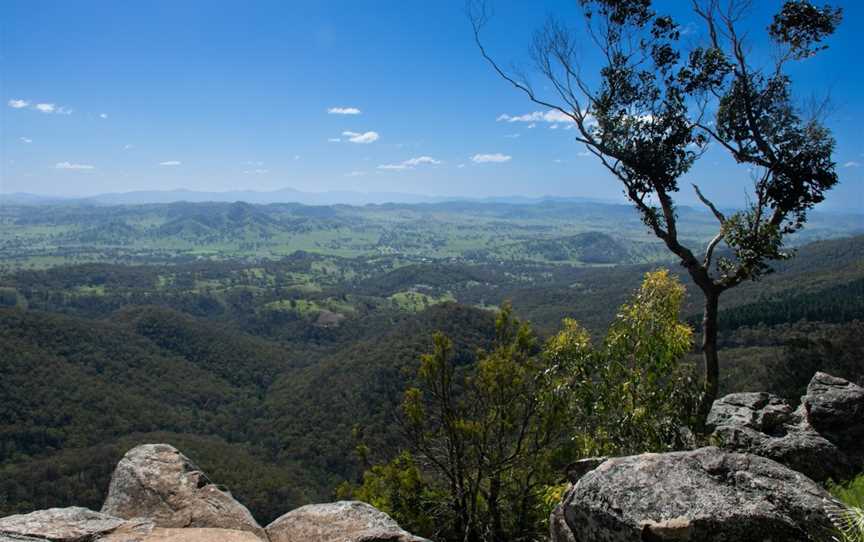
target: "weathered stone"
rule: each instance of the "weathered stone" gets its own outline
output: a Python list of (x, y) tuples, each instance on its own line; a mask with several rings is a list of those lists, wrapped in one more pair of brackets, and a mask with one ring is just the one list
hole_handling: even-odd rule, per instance
[(608, 459), (608, 457), (603, 456), (601, 457), (597, 457), (585, 458), (574, 462), (568, 465), (565, 470), (569, 482), (575, 484), (584, 475), (597, 467)]
[(397, 523), (386, 514), (365, 503), (354, 501), (342, 501), (333, 503), (306, 505), (285, 514), (266, 527), (270, 542), (428, 542), (401, 529)]
[(103, 540), (106, 536), (115, 535), (116, 542), (125, 541), (141, 540), (151, 532), (153, 525), (148, 520), (140, 519), (127, 520), (79, 507), (42, 509), (28, 514), (16, 515), (0, 518), (0, 541), (9, 540), (47, 540), (59, 542), (82, 542), (94, 540)]
[(769, 459), (749, 454), (733, 453), (710, 447), (688, 452), (642, 455), (610, 459), (581, 478), (566, 495), (559, 508), (572, 538), (564, 537), (553, 528), (553, 541), (598, 542), (665, 541), (716, 542), (763, 542), (768, 541), (811, 542), (831, 525), (822, 508), (829, 494), (807, 477)]
[(203, 472), (175, 448), (166, 444), (147, 444), (132, 448), (118, 464), (112, 476), (108, 495), (101, 511), (120, 518), (146, 517), (159, 527), (178, 528), (189, 527), (226, 529), (252, 532), (260, 538), (266, 538), (266, 534), (245, 506), (236, 501), (229, 493), (212, 484)]
[(819, 433), (849, 454), (859, 457), (864, 454), (864, 398), (864, 388), (841, 378), (818, 372), (814, 376), (808, 386), (807, 393), (802, 399), (802, 405), (806, 411), (809, 424)]
[(707, 424), (714, 429), (713, 440), (725, 449), (747, 452), (773, 459), (818, 481), (846, 479), (864, 468), (864, 389), (849, 382), (818, 372), (811, 382), (799, 408), (795, 411), (784, 399), (765, 393), (740, 393), (728, 395), (714, 402)]
[[(260, 539), (255, 535), (247, 531), (242, 531), (211, 528), (155, 528), (151, 534), (140, 542), (260, 542)], [(119, 540), (115, 541), (106, 539), (99, 542), (126, 542)]]
[(776, 396), (762, 392), (753, 393), (737, 393), (728, 395), (715, 402), (709, 414), (707, 422), (709, 426), (716, 426), (731, 425), (750, 428), (765, 433), (771, 433), (780, 429), (784, 425), (793, 421), (793, 408), (784, 400)]

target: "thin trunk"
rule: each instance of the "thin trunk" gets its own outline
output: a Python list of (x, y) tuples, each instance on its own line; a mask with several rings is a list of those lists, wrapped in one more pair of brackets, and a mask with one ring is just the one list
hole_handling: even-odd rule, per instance
[(711, 288), (710, 290), (703, 290), (705, 297), (705, 303), (702, 327), (702, 348), (704, 363), (705, 379), (703, 393), (699, 404), (697, 426), (701, 430), (705, 429), (707, 418), (714, 401), (717, 397), (719, 386), (719, 367), (717, 347), (719, 293)]
[(504, 542), (502, 530), (502, 525), (501, 514), (499, 504), (501, 484), (499, 473), (492, 477), (490, 484), (489, 499), (488, 507), (491, 518), (492, 541), (497, 542)]

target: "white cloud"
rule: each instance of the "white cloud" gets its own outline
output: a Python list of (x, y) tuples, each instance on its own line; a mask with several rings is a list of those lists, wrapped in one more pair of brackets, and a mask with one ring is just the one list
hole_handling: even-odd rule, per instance
[(258, 175), (270, 173), (268, 169), (262, 169), (258, 168), (260, 169), (247, 170), (242, 173), (247, 174), (251, 174)]
[(559, 127), (559, 125), (557, 124), (553, 124), (549, 126), (549, 129), (554, 130), (558, 129)]
[(67, 161), (68, 162), (59, 162), (55, 165), (55, 169), (70, 170), (91, 170), (96, 168), (92, 165), (71, 163)]
[(38, 103), (33, 106), (33, 108), (43, 113), (50, 114), (59, 114), (68, 115), (72, 113), (72, 110), (64, 107), (60, 107), (53, 103)]
[(530, 123), (527, 127), (528, 129), (532, 129), (536, 127), (536, 123)]
[(379, 140), (379, 134), (374, 131), (369, 131), (362, 133), (353, 132), (349, 131), (345, 131), (341, 134), (349, 139), (347, 140), (353, 143), (367, 144)]
[(134, 148), (134, 145), (130, 144), (126, 144), (125, 146), (124, 144), (123, 150), (130, 150)]
[(262, 161), (247, 161), (246, 164), (250, 166), (252, 166), (259, 167), (264, 165), (264, 162)]
[(10, 99), (7, 103), (8, 106), (17, 109), (30, 108), (37, 111), (48, 114), (57, 114), (68, 115), (72, 114), (72, 110), (65, 107), (58, 106), (53, 103), (41, 103), (31, 104), (31, 101), (20, 99)]
[(327, 110), (328, 114), (349, 115), (357, 115), (361, 114), (361, 110), (357, 108), (353, 107), (332, 107)]
[(463, 164), (459, 164), (458, 163), (457, 168), (461, 169), (465, 167), (465, 166), (464, 162)]
[(108, 118), (108, 114), (106, 113), (101, 113), (100, 112), (99, 117), (103, 119), (107, 119)]
[(856, 168), (861, 166), (860, 162), (854, 161), (849, 161), (843, 164), (844, 169), (845, 168)]
[(560, 111), (554, 110), (549, 110), (544, 112), (538, 111), (514, 116), (506, 114), (500, 114), (496, 120), (500, 122), (524, 122), (533, 123), (538, 122), (557, 123), (572, 122), (572, 119)]
[(362, 176), (366, 175), (366, 172), (360, 171), (352, 171), (350, 172), (345, 174), (345, 177), (355, 177)]
[(172, 160), (168, 161), (164, 161), (159, 163), (160, 166), (177, 166), (181, 165), (181, 162), (176, 160)]
[(29, 144), (33, 142), (33, 140), (29, 138), (25, 137), (19, 137), (20, 141), (26, 144)]
[(518, 133), (513, 133), (515, 134), (509, 134), (503, 136), (506, 138), (515, 139), (520, 137), (520, 134)]
[(300, 160), (301, 158), (301, 156), (300, 155), (296, 155), (292, 158), (296, 161)]
[(554, 159), (553, 162), (556, 163), (564, 163), (564, 160), (560, 159)]
[(501, 153), (496, 153), (492, 154), (476, 154), (470, 159), (476, 163), (500, 163), (510, 161), (512, 157)]
[(328, 138), (328, 142), (335, 143), (341, 142), (341, 138)]
[(417, 166), (426, 164), (433, 165), (437, 165), (441, 163), (441, 161), (428, 156), (421, 156), (413, 158), (394, 164), (387, 164), (379, 165), (377, 169), (388, 170), (401, 170), (412, 169)]
[(586, 150), (585, 151), (581, 151), (577, 153), (577, 156), (582, 157), (587, 157), (591, 156), (592, 153)]

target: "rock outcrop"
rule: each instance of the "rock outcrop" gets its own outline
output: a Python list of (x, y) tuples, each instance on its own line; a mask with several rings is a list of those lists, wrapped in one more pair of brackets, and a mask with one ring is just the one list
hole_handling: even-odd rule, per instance
[(0, 542), (52, 541), (57, 542), (262, 542), (429, 542), (405, 531), (386, 514), (367, 504), (359, 502), (342, 502), (304, 506), (280, 517), (265, 530), (259, 526), (249, 511), (226, 491), (216, 486), (185, 456), (172, 446), (165, 444), (148, 444), (136, 447), (129, 451), (118, 464), (111, 479), (108, 496), (100, 513), (80, 507), (56, 508), (0, 518)]
[(712, 436), (716, 443), (726, 449), (751, 453), (773, 459), (818, 481), (846, 479), (864, 469), (864, 389), (845, 380), (818, 372), (811, 381), (799, 408), (794, 410), (784, 399), (765, 393), (737, 393), (726, 396), (714, 402), (707, 424), (714, 429)]
[(285, 514), (266, 527), (270, 542), (429, 542), (405, 531), (393, 520), (388, 515), (365, 503), (354, 501), (342, 501), (333, 503), (308, 505), (299, 508)]
[(73, 542), (97, 540), (113, 540), (120, 541), (143, 540), (153, 530), (153, 524), (145, 519), (126, 520), (80, 507), (70, 507), (68, 508), (55, 508), (0, 518), (0, 541), (41, 540), (49, 540), (59, 542)]
[(103, 513), (120, 518), (146, 517), (156, 526), (168, 528), (217, 528), (250, 532), (265, 540), (267, 535), (245, 506), (236, 501), (229, 493), (214, 485), (194, 463), (172, 446), (165, 444), (146, 444), (134, 448), (127, 453), (118, 464), (112, 476), (107, 497), (102, 509)]
[(636, 541), (763, 542), (767, 540), (790, 542), (811, 542), (832, 526), (824, 511), (824, 503), (831, 496), (810, 479), (770, 459), (750, 454), (728, 452), (713, 446), (693, 451), (642, 455), (610, 459), (583, 476), (568, 492), (551, 519), (552, 541), (557, 542), (627, 542)]
[(151, 521), (141, 518), (127, 520), (79, 507), (44, 509), (30, 514), (15, 515), (0, 519), (0, 542), (164, 542), (260, 542), (258, 536), (247, 531), (207, 528), (188, 528), (176, 529), (155, 527)]

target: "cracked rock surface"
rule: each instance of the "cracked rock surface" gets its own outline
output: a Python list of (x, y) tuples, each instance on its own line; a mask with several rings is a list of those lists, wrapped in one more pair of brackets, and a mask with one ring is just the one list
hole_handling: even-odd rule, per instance
[(246, 507), (234, 499), (230, 493), (221, 489), (211, 482), (192, 461), (172, 446), (165, 444), (144, 444), (136, 447), (126, 453), (115, 469), (110, 483), (108, 495), (102, 508), (103, 513), (120, 518), (147, 517), (158, 527), (173, 528), (217, 528), (251, 532), (261, 539), (266, 539), (266, 534)]

